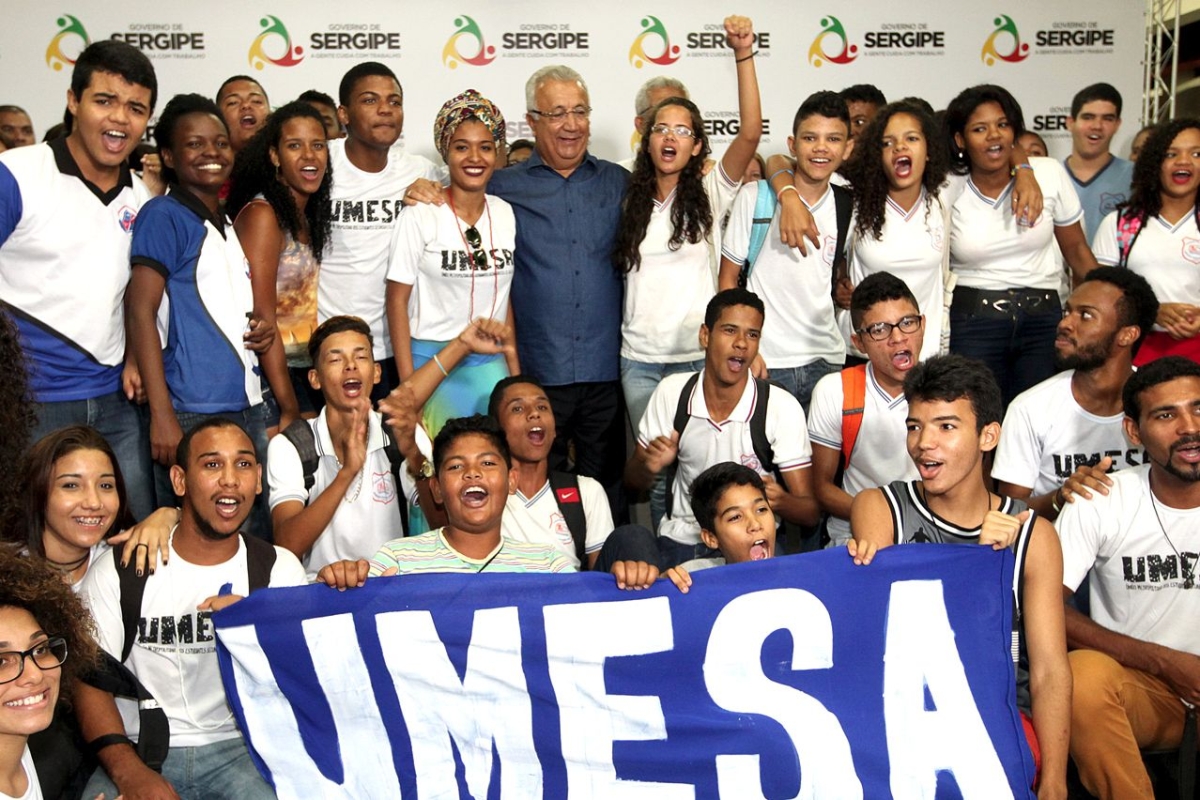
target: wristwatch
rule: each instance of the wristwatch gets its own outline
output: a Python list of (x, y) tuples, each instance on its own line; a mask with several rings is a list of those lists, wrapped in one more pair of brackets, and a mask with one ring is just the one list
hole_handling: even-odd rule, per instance
[(409, 465), (409, 473), (415, 480), (419, 481), (428, 479), (434, 476), (435, 472), (432, 462), (427, 458), (423, 458), (421, 464), (414, 472)]

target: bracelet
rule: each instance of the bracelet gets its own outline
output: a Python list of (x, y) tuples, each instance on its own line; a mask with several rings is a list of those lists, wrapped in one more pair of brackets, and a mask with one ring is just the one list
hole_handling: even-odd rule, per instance
[(87, 743), (87, 748), (93, 755), (97, 755), (100, 751), (110, 746), (120, 744), (125, 744), (136, 748), (135, 743), (129, 738), (123, 734), (111, 733), (96, 738)]
[(758, 50), (754, 50), (748, 55), (741, 58), (735, 58), (735, 63), (741, 63), (749, 60), (755, 57), (759, 52)]
[(1057, 489), (1052, 497), (1052, 501), (1051, 505), (1053, 510), (1056, 515), (1061, 512), (1064, 501), (1062, 494), (1062, 488)]
[(441, 362), (437, 354), (435, 354), (433, 359), (435, 363), (441, 371), (444, 377), (448, 377), (448, 372)]
[(768, 183), (772, 182), (775, 178), (781, 174), (785, 173), (789, 175), (794, 175), (794, 171), (789, 168), (782, 168), (772, 173), (768, 179)]
[(788, 190), (791, 190), (797, 193), (798, 198), (799, 196), (798, 191), (794, 185), (789, 184), (778, 191), (776, 198), (777, 202), (781, 202), (782, 194)]
[(1018, 170), (1033, 170), (1032, 164), (1027, 163), (1021, 163), (1011, 168), (1010, 173), (1010, 177), (1015, 177)]

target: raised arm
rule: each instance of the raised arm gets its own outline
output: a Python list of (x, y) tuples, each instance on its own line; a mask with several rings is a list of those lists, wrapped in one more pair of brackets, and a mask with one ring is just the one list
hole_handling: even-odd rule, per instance
[(726, 175), (736, 182), (740, 180), (757, 149), (762, 134), (762, 116), (760, 96), (755, 66), (753, 26), (749, 18), (735, 15), (727, 17), (724, 22), (727, 41), (734, 55), (737, 74), (740, 126), (737, 134), (726, 150), (721, 160), (721, 165)]

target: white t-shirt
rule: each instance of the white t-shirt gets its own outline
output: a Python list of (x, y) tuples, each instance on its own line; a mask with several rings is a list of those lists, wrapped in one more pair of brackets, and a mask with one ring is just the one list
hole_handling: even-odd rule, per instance
[(21, 757), (21, 765), (25, 773), (28, 783), (26, 791), (21, 796), (16, 796), (0, 793), (0, 799), (7, 800), (43, 800), (43, 795), (40, 786), (35, 765), (30, 750), (26, 744)]
[(337, 315), (353, 315), (363, 318), (370, 327), (374, 341), (373, 354), (377, 361), (392, 355), (385, 314), (385, 282), (392, 231), (401, 212), (403, 192), (417, 177), (439, 181), (444, 171), (424, 157), (404, 153), (398, 146), (390, 151), (387, 166), (378, 173), (364, 172), (353, 165), (345, 155), (345, 139), (334, 139), (327, 144), (333, 177), (331, 196), (332, 236), (322, 256), (318, 287), (318, 322)]
[[(572, 534), (559, 508), (549, 481), (531, 498), (527, 498), (518, 491), (508, 496), (502, 520), (501, 531), (503, 536), (514, 541), (550, 545), (567, 557), (577, 570), (586, 569), (586, 564), (580, 564)], [(594, 479), (579, 475), (579, 492), (586, 522), (585, 552), (589, 554), (600, 551), (614, 527), (610, 508), (604, 488)]]
[[(853, 236), (848, 260), (848, 276), (856, 287), (868, 275), (886, 271), (903, 280), (916, 298), (920, 311), (925, 315), (923, 347), (919, 357), (923, 360), (938, 353), (943, 330), (944, 282), (942, 272), (943, 251), (946, 245), (945, 220), (940, 200), (936, 198), (927, 206), (927, 196), (924, 192), (907, 213), (889, 197), (886, 201), (882, 237), (877, 240), (870, 234)], [(851, 343), (850, 335), (853, 331), (850, 310), (837, 308), (837, 317), (849, 353), (865, 358)]]
[[(385, 446), (381, 415), (373, 410), (369, 417), (367, 456), (362, 472), (339, 503), (328, 526), (315, 542), (303, 562), (310, 582), (315, 580), (317, 572), (325, 565), (341, 560), (369, 559), (386, 542), (402, 534), (400, 501)], [(322, 409), (317, 418), (307, 421), (314, 433), (318, 461), (311, 490), (305, 490), (302, 464), (295, 446), (284, 436), (273, 436), (268, 446), (267, 473), (271, 510), (287, 501), (298, 501), (306, 505), (326, 490), (340, 471), (328, 425), (326, 410)]]
[(464, 235), (470, 226), (456, 216), (448, 205), (421, 204), (411, 207), (401, 217), (393, 232), (386, 276), (387, 280), (412, 286), (408, 307), (411, 337), (415, 339), (447, 341), (456, 337), (468, 321), (481, 316), (506, 321), (513, 271), (516, 225), (511, 206), (503, 200), (491, 195), (485, 197), (485, 211), (474, 225), (481, 237), (481, 249), (487, 256), (487, 268), (475, 268)]
[[(1175, 302), (1200, 304), (1200, 234), (1194, 210), (1172, 225), (1159, 216), (1149, 219), (1144, 223), (1129, 253), (1126, 266), (1146, 279), (1160, 302)], [(1103, 218), (1092, 244), (1094, 254), (1099, 264), (1114, 266), (1120, 263), (1120, 250), (1117, 237), (1117, 211)], [(1163, 330), (1159, 325), (1155, 330)]]
[(662, 203), (655, 202), (640, 250), (642, 259), (639, 268), (626, 274), (622, 328), (621, 356), (644, 363), (676, 363), (702, 359), (704, 354), (698, 343), (698, 334), (708, 302), (716, 292), (721, 243), (720, 221), (733, 204), (739, 182), (728, 177), (720, 164), (701, 179), (711, 207), (714, 223), (708, 239), (693, 244), (686, 241), (675, 251), (668, 246), (673, 230), (672, 216), (677, 190)]
[(1011, 208), (1012, 181), (996, 200), (983, 196), (968, 176), (951, 176), (945, 200), (952, 203), (951, 226), (951, 269), (958, 277), (958, 286), (992, 290), (1019, 287), (1057, 291), (1061, 280), (1052, 244), (1055, 226), (1069, 226), (1083, 219), (1083, 211), (1070, 179), (1062, 165), (1054, 159), (1035, 157), (1029, 160), (1043, 195), (1044, 212), (1032, 227), (1019, 226)]
[[(700, 540), (700, 530), (690, 506), (689, 492), (692, 482), (704, 469), (721, 462), (732, 461), (767, 474), (754, 451), (750, 423), (759, 398), (756, 380), (749, 379), (737, 405), (726, 420), (716, 423), (710, 418), (703, 392), (703, 370), (687, 403), (690, 419), (680, 439), (670, 516), (662, 521), (658, 534), (684, 544), (697, 544)], [(804, 412), (795, 397), (780, 387), (771, 386), (765, 422), (766, 437), (773, 450), (775, 466), (781, 473), (811, 466), (811, 448), (806, 428)], [(655, 390), (639, 426), (638, 441), (644, 447), (659, 436), (670, 436), (674, 430), (674, 418), (684, 386), (694, 373), (677, 373), (664, 378)]]
[[(762, 298), (765, 308), (760, 354), (769, 368), (792, 368), (823, 360), (836, 364), (844, 363), (845, 344), (835, 318), (831, 293), (832, 271), (837, 243), (836, 204), (832, 188), (828, 188), (817, 204), (808, 207), (822, 235), (823, 245), (817, 253), (809, 242), (807, 256), (781, 242), (779, 231), (779, 210), (778, 205), (761, 250), (753, 266), (747, 288)], [(759, 183), (755, 182), (743, 187), (736, 196), (723, 242), (722, 254), (738, 265), (745, 263), (748, 254)]]
[(1074, 370), (1065, 370), (1021, 393), (1011, 403), (1004, 418), (992, 472), (993, 479), (1031, 488), (1035, 497), (1054, 491), (1082, 465), (1095, 463), (1105, 456), (1113, 457), (1113, 471), (1141, 465), (1144, 461), (1142, 448), (1130, 442), (1124, 434), (1123, 412), (1104, 418), (1084, 410), (1074, 398), (1071, 386)]
[[(1173, 509), (1156, 500), (1152, 503), (1149, 485), (1150, 465), (1115, 473), (1108, 495), (1093, 494), (1092, 500), (1078, 499), (1064, 508), (1056, 523), (1063, 550), (1063, 581), (1066, 588), (1075, 589), (1091, 569), (1090, 596), (1091, 619), (1106, 628), (1142, 640), (1200, 656), (1200, 630), (1195, 623), (1200, 616), (1200, 590), (1183, 588), (1185, 571), (1196, 569), (1200, 553), (1200, 509)], [(1187, 570), (1180, 564), (1176, 549), (1182, 554)]]
[[(248, 595), (246, 543), (240, 540), (237, 554), (222, 564), (206, 566), (186, 562), (171, 545), (169, 561), (160, 565), (146, 580), (138, 629), (140, 633), (125, 663), (160, 704), (169, 720), (172, 747), (200, 746), (234, 738), (240, 735), (228, 704), (218, 668), (211, 611), (197, 611), (197, 604), (218, 593), (224, 584), (231, 583), (233, 594)], [(118, 575), (112, 550), (104, 554), (86, 575), (81, 596), (96, 620), (99, 645), (119, 659), (124, 641)], [(268, 584), (273, 587), (302, 585), (306, 582), (303, 568), (293, 554), (276, 546), (276, 558)], [(139, 727), (136, 701), (117, 699), (128, 736), (136, 740)]]
[[(916, 468), (908, 454), (906, 443), (906, 422), (908, 407), (903, 392), (893, 398), (877, 383), (872, 365), (868, 364), (862, 422), (843, 480), (843, 489), (853, 497), (865, 489), (886, 485), (897, 480), (910, 480), (918, 477)], [(808, 421), (808, 432), (811, 442), (841, 452), (842, 445), (843, 391), (841, 372), (823, 376), (814, 387)], [(849, 521), (831, 516), (826, 525), (834, 546), (843, 545), (850, 537)]]

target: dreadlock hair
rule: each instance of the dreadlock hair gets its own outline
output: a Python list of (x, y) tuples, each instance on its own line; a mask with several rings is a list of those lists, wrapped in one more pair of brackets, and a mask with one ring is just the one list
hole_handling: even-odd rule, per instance
[[(622, 202), (620, 220), (613, 258), (614, 267), (623, 274), (640, 268), (642, 246), (654, 204), (656, 189), (656, 170), (648, 151), (651, 136), (650, 129), (655, 125), (659, 111), (668, 106), (679, 106), (689, 112), (695, 142), (700, 144), (700, 151), (690, 159), (680, 175), (671, 212), (672, 234), (667, 246), (673, 251), (680, 249), (685, 241), (694, 244), (708, 237), (714, 225), (712, 209), (702, 181), (703, 166), (711, 151), (699, 109), (689, 100), (679, 97), (670, 97), (661, 102), (643, 121), (641, 142), (627, 191)], [(679, 148), (687, 146), (685, 142), (679, 142)]]

